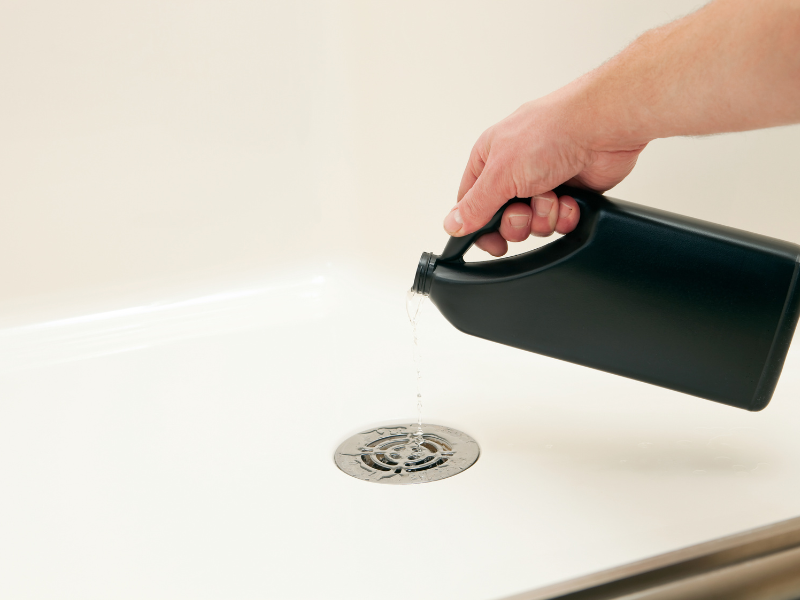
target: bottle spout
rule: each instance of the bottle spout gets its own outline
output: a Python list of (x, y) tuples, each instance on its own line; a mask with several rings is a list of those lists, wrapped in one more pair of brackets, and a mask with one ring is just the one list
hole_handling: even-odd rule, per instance
[(438, 256), (428, 252), (424, 252), (421, 256), (416, 272), (413, 284), (411, 288), (411, 292), (422, 294), (428, 297), (433, 281), (433, 273)]

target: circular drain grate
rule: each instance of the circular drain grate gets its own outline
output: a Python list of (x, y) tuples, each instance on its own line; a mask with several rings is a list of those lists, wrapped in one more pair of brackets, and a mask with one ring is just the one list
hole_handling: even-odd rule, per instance
[(417, 424), (375, 428), (355, 435), (343, 442), (336, 451), (334, 459), (338, 467), (347, 474), (359, 479), (378, 483), (401, 484), (423, 483), (443, 479), (462, 472), (474, 464), (479, 456), (479, 448), (475, 440), (460, 431), (437, 425), (422, 425), (423, 434), (420, 442), (417, 437)]

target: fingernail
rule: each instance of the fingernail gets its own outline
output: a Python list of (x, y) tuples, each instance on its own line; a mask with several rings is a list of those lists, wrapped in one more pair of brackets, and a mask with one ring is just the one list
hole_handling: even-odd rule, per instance
[(566, 218), (570, 215), (572, 211), (572, 207), (563, 202), (560, 204), (559, 217), (560, 218)]
[(551, 198), (540, 196), (536, 196), (534, 200), (535, 211), (537, 215), (541, 217), (545, 217), (549, 215), (552, 205), (553, 201)]
[(509, 217), (509, 222), (512, 227), (517, 228), (525, 228), (529, 227), (530, 221), (530, 217), (527, 215), (513, 215)]
[(452, 234), (457, 233), (461, 229), (463, 222), (460, 213), (460, 209), (454, 208), (447, 216), (444, 221), (444, 228), (448, 234)]

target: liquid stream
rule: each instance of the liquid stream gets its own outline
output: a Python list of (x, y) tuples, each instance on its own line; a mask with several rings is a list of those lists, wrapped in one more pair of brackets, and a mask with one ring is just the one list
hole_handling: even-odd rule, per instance
[(425, 300), (426, 296), (409, 290), (407, 293), (406, 302), (407, 314), (412, 327), (413, 347), (413, 361), (416, 374), (417, 419), (417, 430), (414, 435), (417, 450), (421, 450), (421, 445), (423, 441), (422, 420), (422, 398), (421, 381), (422, 377), (421, 366), (421, 354), (419, 348), (419, 343), (417, 330), (417, 326), (420, 313)]

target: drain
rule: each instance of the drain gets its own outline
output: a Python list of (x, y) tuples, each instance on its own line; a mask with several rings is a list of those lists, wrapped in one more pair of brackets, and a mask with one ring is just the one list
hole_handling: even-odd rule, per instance
[(417, 424), (375, 428), (355, 435), (342, 442), (336, 452), (334, 458), (337, 466), (344, 472), (356, 478), (377, 483), (402, 484), (423, 483), (443, 479), (462, 472), (474, 464), (479, 456), (479, 447), (473, 438), (459, 431), (439, 425), (423, 425), (423, 438), (420, 444), (416, 438)]

